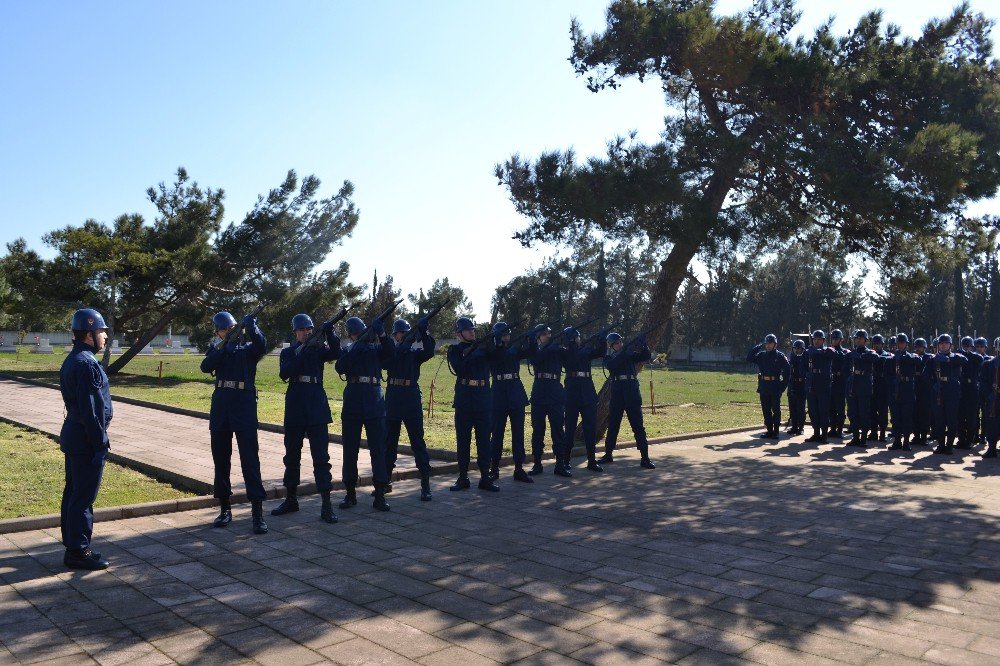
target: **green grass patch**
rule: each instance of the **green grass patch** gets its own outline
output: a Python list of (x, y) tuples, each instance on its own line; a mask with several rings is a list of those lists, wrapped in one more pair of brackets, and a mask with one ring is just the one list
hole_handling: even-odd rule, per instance
[[(756, 392), (756, 374), (719, 370), (681, 370), (665, 369), (643, 370), (641, 377), (644, 404), (650, 405), (650, 380), (657, 406), (656, 415), (646, 412), (644, 421), (649, 437), (755, 425), (762, 421)], [(136, 356), (122, 373), (110, 379), (115, 394), (207, 412), (214, 386), (211, 378), (200, 371), (201, 354)], [(423, 366), (420, 382), (426, 408), (432, 380), (434, 384), (435, 414), (425, 422), (425, 435), (429, 446), (454, 450), (453, 408), (454, 379), (440, 354)], [(285, 385), (278, 377), (278, 357), (266, 356), (257, 369), (258, 413), (261, 421), (278, 424), (283, 421)], [(0, 354), (0, 371), (58, 383), (58, 369), (65, 355), (61, 350), (51, 355), (21, 354), (18, 361), (13, 353)], [(333, 431), (339, 431), (339, 419), (345, 382), (337, 376), (331, 363), (326, 370), (325, 385), (334, 417)], [(634, 439), (626, 419), (619, 437), (621, 441)], [(525, 366), (520, 373), (530, 395), (532, 379)], [(595, 366), (595, 383), (599, 388), (604, 378), (600, 366)]]
[[(0, 421), (0, 519), (55, 513), (59, 513), (64, 483), (64, 457), (57, 443), (43, 435)], [(134, 471), (109, 462), (106, 466), (95, 507), (110, 507), (192, 496), (188, 493)]]

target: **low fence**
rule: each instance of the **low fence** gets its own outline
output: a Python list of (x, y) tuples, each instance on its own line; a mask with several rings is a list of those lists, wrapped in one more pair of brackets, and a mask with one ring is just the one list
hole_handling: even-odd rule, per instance
[[(19, 332), (13, 331), (0, 331), (1, 346), (18, 344), (31, 345), (37, 344), (39, 341), (47, 339), (50, 345), (68, 345), (72, 343), (72, 331), (52, 331), (46, 332), (32, 331), (27, 333), (21, 341)], [(187, 347), (191, 345), (188, 335), (178, 334), (169, 337), (163, 334), (155, 337), (150, 346), (155, 347), (166, 347), (169, 338), (173, 347)], [(132, 341), (117, 336), (120, 347), (128, 347)]]

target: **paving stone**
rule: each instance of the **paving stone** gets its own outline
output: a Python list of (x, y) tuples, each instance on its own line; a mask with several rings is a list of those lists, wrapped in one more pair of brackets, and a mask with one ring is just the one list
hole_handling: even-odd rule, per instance
[(469, 622), (437, 632), (439, 637), (451, 643), (503, 663), (508, 663), (522, 659), (541, 651), (540, 647), (474, 623)]
[(275, 630), (294, 641), (314, 650), (355, 638), (355, 635), (295, 606), (288, 605), (256, 617), (259, 623)]
[(469, 621), (481, 624), (486, 624), (510, 615), (509, 611), (505, 610), (502, 606), (492, 605), (449, 590), (443, 590), (416, 599), (421, 603), (449, 614), (454, 615)]
[(254, 627), (241, 631), (227, 634), (221, 637), (222, 641), (242, 654), (262, 664), (268, 664), (276, 666), (301, 666), (317, 663), (323, 660), (319, 654), (285, 637), (273, 630), (266, 627)]
[[(330, 662), (346, 666), (367, 666), (373, 664), (378, 664), (386, 666), (408, 665), (414, 662), (363, 638), (356, 638), (351, 640), (321, 649), (319, 653)], [(450, 662), (454, 664), (462, 662)]]
[(427, 633), (435, 633), (443, 629), (463, 623), (463, 619), (405, 597), (391, 597), (368, 603), (366, 607), (375, 613), (391, 618)]
[(596, 639), (532, 618), (522, 615), (514, 615), (486, 626), (491, 629), (561, 654), (569, 654), (593, 643)]
[(626, 649), (621, 646), (603, 642), (597, 642), (570, 655), (581, 662), (598, 666), (653, 666), (665, 663), (662, 659)]
[(446, 648), (449, 644), (442, 640), (404, 623), (385, 617), (373, 617), (346, 624), (343, 628), (363, 638), (411, 659), (415, 659)]

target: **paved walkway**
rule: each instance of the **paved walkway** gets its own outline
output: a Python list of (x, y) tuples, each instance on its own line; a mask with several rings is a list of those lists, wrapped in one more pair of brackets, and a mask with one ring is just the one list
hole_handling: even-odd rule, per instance
[[(207, 420), (119, 402), (114, 403), (115, 417), (109, 430), (112, 459), (172, 481), (201, 494), (211, 494), (214, 475)], [(59, 390), (0, 378), (0, 416), (58, 437), (62, 425), (64, 408)], [(258, 434), (262, 477), (266, 489), (282, 486), (284, 446), (282, 434), (260, 430)], [(341, 480), (342, 447), (332, 442), (329, 448), (334, 482)], [(234, 440), (232, 466), (234, 493), (244, 489), (237, 447)], [(304, 447), (302, 478), (303, 484), (313, 482), (307, 441)], [(371, 476), (371, 468), (367, 453), (363, 450), (359, 458), (359, 472), (362, 477)], [(401, 454), (397, 464), (397, 470), (416, 468), (412, 458)]]
[(434, 478), (434, 502), (420, 503), (415, 480), (397, 483), (390, 514), (377, 513), (363, 501), (333, 526), (320, 523), (316, 497), (305, 499), (300, 514), (270, 519), (271, 533), (254, 538), (244, 506), (228, 530), (210, 529), (211, 509), (98, 524), (97, 544), (112, 563), (110, 571), (84, 574), (62, 570), (58, 529), (0, 535), (0, 664), (13, 660), (116, 664), (203, 663), (478, 664), (482, 663), (701, 664), (994, 664), (1000, 662), (1000, 477), (1000, 464), (959, 457), (932, 461), (925, 452), (894, 458), (875, 452), (844, 454), (842, 447), (764, 441), (737, 435), (652, 446), (656, 471), (639, 470), (635, 452), (625, 453), (603, 476), (580, 472), (570, 481), (545, 473), (531, 486), (503, 479), (501, 493), (447, 492), (445, 478)]

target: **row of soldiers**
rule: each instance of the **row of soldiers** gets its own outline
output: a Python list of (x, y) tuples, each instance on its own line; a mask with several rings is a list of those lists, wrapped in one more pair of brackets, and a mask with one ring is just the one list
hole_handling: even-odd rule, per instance
[[(579, 330), (571, 327), (555, 333), (546, 325), (539, 325), (516, 336), (506, 322), (495, 323), (489, 335), (478, 338), (473, 320), (461, 316), (455, 324), (459, 342), (448, 349), (447, 361), (456, 378), (454, 406), (459, 476), (450, 491), (468, 490), (472, 438), (475, 433), (480, 490), (496, 492), (505, 428), (510, 423), (516, 482), (533, 483), (532, 476), (541, 474), (547, 425), (550, 431), (557, 475), (572, 478), (572, 451), (578, 421), (587, 453), (587, 470), (600, 473), (613, 458), (621, 420), (627, 415), (641, 454), (640, 466), (653, 470), (643, 423), (638, 368), (652, 357), (644, 335), (626, 342), (619, 333), (604, 331), (583, 340)], [(421, 481), (421, 501), (431, 501), (430, 462), (424, 436), (422, 397), (418, 381), (421, 365), (434, 356), (436, 342), (429, 332), (429, 317), (422, 317), (413, 329), (406, 320), (397, 320), (388, 334), (382, 316), (367, 323), (355, 316), (344, 322), (350, 345), (343, 347), (332, 319), (316, 330), (310, 315), (297, 314), (290, 322), (295, 341), (279, 353), (279, 375), (287, 384), (284, 419), (284, 500), (270, 513), (279, 516), (300, 510), (297, 497), (304, 440), (308, 438), (314, 476), (321, 499), (320, 518), (329, 523), (337, 522), (331, 499), (332, 484), (328, 426), (333, 420), (324, 386), (324, 366), (331, 361), (346, 380), (341, 413), (345, 496), (338, 506), (345, 510), (357, 505), (358, 459), (364, 429), (371, 461), (374, 490), (373, 508), (386, 512), (401, 430), (405, 426)], [(93, 509), (109, 444), (107, 430), (113, 415), (108, 378), (96, 357), (108, 340), (104, 317), (94, 309), (81, 309), (73, 317), (74, 346), (61, 368), (61, 384), (67, 414), (60, 440), (67, 462), (62, 511), (64, 562), (70, 568), (104, 569), (109, 563), (91, 547)], [(201, 363), (201, 370), (214, 377), (209, 422), (215, 493), (221, 508), (212, 525), (225, 528), (232, 520), (230, 478), (233, 438), (237, 445), (255, 534), (269, 531), (263, 515), (264, 490), (259, 463), (256, 369), (267, 350), (267, 341), (251, 313), (238, 322), (229, 311), (213, 316), (216, 337)], [(591, 373), (592, 363), (602, 357), (611, 383), (610, 420), (602, 459), (596, 456), (597, 394)], [(528, 403), (532, 408), (532, 467), (526, 472), (524, 425)], [(535, 378), (529, 400), (519, 372), (523, 361), (527, 359)]]
[(889, 338), (888, 348), (882, 335), (869, 336), (865, 329), (855, 331), (852, 346), (845, 345), (840, 329), (831, 332), (831, 343), (827, 345), (825, 331), (813, 331), (808, 349), (803, 340), (794, 340), (789, 358), (777, 350), (777, 336), (770, 334), (749, 352), (746, 361), (756, 363), (760, 370), (758, 388), (767, 432), (764, 437), (777, 438), (781, 419), (780, 398), (787, 387), (791, 434), (803, 434), (807, 409), (814, 433), (806, 441), (827, 443), (829, 438), (844, 438), (846, 421), (850, 420), (850, 446), (866, 447), (870, 439), (886, 442), (891, 414), (892, 450), (911, 450), (911, 444), (926, 445), (931, 438), (937, 445), (933, 453), (949, 455), (956, 449), (970, 449), (977, 444), (986, 444), (985, 458), (997, 458), (997, 442), (1000, 436), (1000, 336), (992, 344), (996, 356), (991, 356), (987, 338), (962, 337), (959, 351), (953, 350), (952, 336), (943, 333), (928, 344), (924, 338), (915, 338), (911, 352), (909, 336), (902, 332)]

